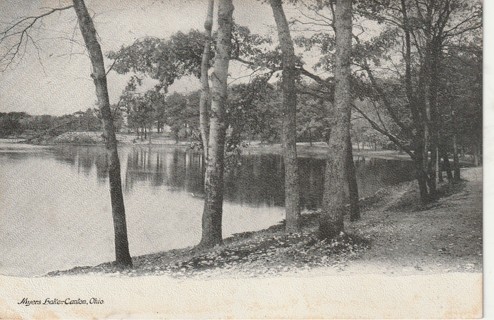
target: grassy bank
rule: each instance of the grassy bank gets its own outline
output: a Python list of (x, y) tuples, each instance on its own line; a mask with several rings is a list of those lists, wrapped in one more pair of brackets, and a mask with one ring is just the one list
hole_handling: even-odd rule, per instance
[(465, 180), (455, 185), (443, 184), (440, 188), (441, 199), (426, 206), (417, 205), (419, 196), (414, 182), (408, 182), (378, 191), (375, 195), (361, 201), (362, 220), (352, 223), (346, 220), (346, 233), (330, 242), (319, 240), (316, 235), (319, 212), (312, 212), (303, 214), (303, 231), (297, 234), (284, 234), (282, 223), (261, 231), (238, 234), (226, 239), (223, 246), (207, 250), (190, 247), (140, 256), (133, 258), (134, 267), (126, 270), (115, 268), (112, 263), (105, 263), (97, 266), (79, 267), (70, 270), (50, 272), (48, 276), (87, 274), (101, 274), (135, 276), (150, 275), (166, 275), (174, 277), (252, 277), (307, 273), (377, 273), (400, 274), (459, 272), (479, 272), (482, 268), (482, 197), (481, 168), (470, 168), (463, 171)]

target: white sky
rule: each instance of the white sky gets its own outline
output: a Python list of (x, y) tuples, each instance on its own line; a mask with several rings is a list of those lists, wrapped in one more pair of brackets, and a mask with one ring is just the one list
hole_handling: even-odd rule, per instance
[[(83, 54), (85, 50), (76, 21), (75, 13), (70, 9), (43, 19), (43, 23), (38, 26), (32, 34), (41, 49), (41, 64), (34, 46), (29, 46), (22, 60), (4, 73), (0, 73), (0, 111), (25, 111), (31, 114), (63, 114), (94, 107), (96, 99), (93, 83), (90, 77), (90, 62), (88, 56)], [(146, 36), (167, 37), (178, 31), (186, 32), (191, 29), (203, 30), (207, 1), (199, 0), (180, 1), (172, 0), (119, 0), (85, 0), (90, 12), (95, 13), (94, 20), (104, 53), (132, 43), (136, 39)], [(24, 16), (35, 15), (46, 11), (51, 8), (64, 6), (72, 2), (65, 0), (0, 0), (0, 29)], [(256, 0), (234, 0), (235, 9), (234, 14), (237, 23), (248, 26), (253, 32), (265, 33), (272, 29), (269, 26), (274, 24), (269, 5)], [(108, 79), (111, 103), (116, 101), (125, 85), (128, 76), (121, 76), (113, 72), (109, 72)], [(199, 87), (196, 81), (182, 80), (173, 85), (170, 91), (194, 90)], [(72, 38), (79, 43), (71, 43)]]
[[(59, 115), (95, 107), (96, 98), (93, 83), (90, 77), (90, 62), (84, 48), (73, 9), (44, 18), (42, 24), (38, 24), (32, 35), (41, 49), (40, 60), (33, 45), (29, 45), (23, 58), (9, 70), (0, 74), (0, 112), (25, 111), (31, 114), (50, 114)], [(178, 31), (188, 32), (191, 28), (202, 30), (207, 6), (207, 0), (86, 0), (86, 4), (93, 15), (103, 52), (117, 49), (124, 45), (130, 45), (136, 39), (148, 36), (165, 38)], [(249, 27), (253, 33), (271, 33), (277, 41), (270, 5), (260, 0), (233, 0), (235, 8), (234, 16), (236, 23)], [(71, 4), (71, 0), (0, 0), (0, 30), (22, 17), (46, 12), (50, 8), (61, 7)], [(113, 104), (117, 101), (130, 75), (123, 76), (111, 71), (108, 76), (110, 99)], [(191, 91), (199, 88), (198, 80), (189, 78), (176, 81), (169, 91)], [(233, 63), (230, 68), (231, 73), (236, 77), (242, 69)], [(297, 15), (296, 9), (284, 7), (289, 18)], [(307, 59), (315, 61), (318, 56), (308, 54)], [(487, 17), (491, 7), (486, 5), (484, 13)], [(484, 35), (489, 36), (487, 23)], [(292, 37), (300, 33), (293, 32)], [(108, 69), (110, 61), (106, 61)], [(78, 42), (74, 44), (71, 39)]]

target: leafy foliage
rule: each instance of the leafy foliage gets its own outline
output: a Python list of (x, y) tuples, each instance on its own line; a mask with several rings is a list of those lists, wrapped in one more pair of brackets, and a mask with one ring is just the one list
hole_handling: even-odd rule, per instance
[(115, 52), (109, 52), (107, 57), (114, 60), (113, 69), (120, 74), (133, 73), (147, 76), (158, 81), (158, 88), (164, 88), (165, 90), (179, 78), (188, 75), (200, 76), (200, 69), (202, 53), (204, 41), (204, 35), (200, 32), (196, 30), (192, 30), (188, 33), (177, 32), (170, 39), (146, 38), (137, 40), (132, 45), (122, 48)]

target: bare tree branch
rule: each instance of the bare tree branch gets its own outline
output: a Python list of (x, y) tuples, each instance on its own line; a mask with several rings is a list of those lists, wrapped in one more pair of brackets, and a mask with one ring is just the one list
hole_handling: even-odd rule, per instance
[(404, 143), (397, 137), (386, 130), (382, 128), (359, 108), (354, 104), (352, 104), (352, 108), (353, 108), (363, 116), (369, 123), (372, 127), (373, 129), (386, 136), (394, 143), (407, 153), (412, 159), (415, 159), (415, 153)]
[(381, 98), (388, 112), (393, 120), (403, 131), (411, 136), (411, 128), (401, 121), (396, 113), (393, 109), (392, 105), (383, 89), (378, 84), (370, 67), (365, 60), (363, 67), (367, 73), (373, 87)]
[[(34, 39), (30, 36), (29, 32), (37, 22), (41, 22), (43, 18), (52, 14), (58, 12), (73, 8), (73, 6), (65, 6), (67, 7), (54, 8), (42, 14), (34, 16), (27, 16), (12, 24), (4, 30), (0, 32), (0, 44), (5, 43), (14, 37), (18, 37), (18, 41), (14, 41), (14, 44), (7, 48), (4, 54), (0, 56), (0, 62), (6, 61), (6, 65), (2, 69), (2, 71), (6, 70), (14, 61), (20, 55), (22, 50), (26, 51), (27, 45), (30, 40), (34, 45), (35, 43)], [(39, 55), (39, 47), (35, 46), (36, 49)]]

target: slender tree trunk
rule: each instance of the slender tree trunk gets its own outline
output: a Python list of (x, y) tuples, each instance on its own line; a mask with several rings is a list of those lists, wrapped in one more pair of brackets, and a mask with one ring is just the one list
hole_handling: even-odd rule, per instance
[(436, 149), (436, 161), (435, 163), (438, 180), (438, 182), (442, 182), (444, 181), (442, 172), (443, 170), (443, 166), (441, 166), (440, 161), (441, 158), (439, 152), (439, 145)]
[[(428, 178), (427, 173), (429, 134), (429, 127), (427, 121), (426, 111), (419, 107), (419, 105), (425, 105), (424, 101), (415, 95), (412, 83), (411, 32), (411, 27), (408, 15), (407, 3), (406, 0), (401, 0), (401, 11), (403, 16), (405, 40), (404, 52), (405, 68), (405, 85), (409, 108), (412, 116), (413, 124), (415, 128), (415, 132), (413, 137), (414, 147), (414, 161), (417, 181), (419, 186), (421, 203), (426, 203), (429, 201)], [(425, 90), (423, 81), (419, 81), (419, 88), (418, 90), (419, 96), (424, 97)], [(423, 79), (423, 69), (421, 71), (420, 79)]]
[(428, 180), (427, 174), (424, 170), (423, 168), (423, 164), (421, 160), (415, 159), (415, 163), (416, 177), (419, 187), (420, 197), (422, 203), (424, 204), (428, 202), (429, 202), (430, 196), (429, 198), (428, 182), (427, 184)]
[(452, 139), (453, 145), (453, 177), (455, 182), (459, 182), (461, 180), (460, 173), (459, 153), (457, 139), (457, 134), (456, 134), (458, 127), (456, 118), (456, 114), (454, 110), (451, 110), (452, 121), (453, 125), (453, 135)]
[(319, 232), (320, 237), (324, 239), (329, 239), (337, 236), (344, 230), (343, 220), (345, 201), (344, 189), (347, 180), (346, 175), (345, 164), (347, 157), (348, 136), (350, 133), (350, 117), (351, 99), (350, 76), (350, 63), (352, 32), (352, 0), (340, 0), (336, 3), (335, 16), (336, 38), (335, 85), (334, 108), (335, 123), (330, 135), (328, 143), (329, 147), (325, 176), (324, 190), (322, 211), (320, 219)]
[(78, 19), (80, 29), (87, 49), (90, 56), (93, 71), (92, 75), (95, 85), (97, 98), (103, 121), (103, 127), (106, 143), (107, 156), (109, 160), (109, 179), (112, 210), (115, 238), (115, 245), (116, 265), (128, 267), (132, 266), (132, 260), (130, 256), (127, 233), (125, 210), (121, 182), (120, 164), (118, 156), (116, 135), (110, 107), (107, 85), (106, 72), (101, 48), (97, 39), (96, 32), (91, 18), (83, 0), (73, 0), (74, 6)]
[(476, 168), (477, 167), (480, 165), (480, 147), (479, 147), (477, 142), (475, 142), (472, 147), (473, 164)]
[(414, 140), (414, 144), (415, 150), (414, 155), (415, 173), (416, 177), (419, 187), (420, 197), (421, 203), (426, 204), (430, 199), (429, 195), (427, 171), (423, 168), (427, 166), (424, 163), (423, 152), (424, 146), (422, 145), (423, 141), (422, 139), (422, 135), (417, 134)]
[[(432, 149), (431, 142), (431, 111), (430, 102), (428, 98), (429, 94), (429, 87), (427, 83), (426, 83), (422, 94), (423, 102), (425, 106), (424, 133), (423, 139), (424, 141), (422, 152), (423, 166), (422, 170), (426, 173), (429, 196), (433, 196), (435, 188), (435, 175), (433, 180), (430, 174), (432, 170), (431, 169), (433, 159), (430, 160), (429, 159), (429, 153)], [(433, 158), (433, 152), (431, 152), (431, 157)], [(422, 80), (426, 82), (428, 80)], [(424, 77), (427, 78), (427, 76)]]
[(444, 170), (446, 171), (447, 178), (449, 183), (453, 182), (453, 177), (449, 160), (448, 155), (443, 145), (440, 149), (440, 156), (442, 157), (444, 166)]
[(461, 180), (460, 171), (459, 155), (458, 150), (457, 139), (456, 134), (457, 133), (453, 134), (453, 169), (454, 181), (458, 182), (459, 181)]
[(350, 221), (356, 221), (360, 219), (359, 200), (358, 186), (356, 176), (356, 172), (353, 159), (353, 153), (352, 146), (351, 137), (352, 136), (348, 135), (347, 142), (347, 160), (346, 162), (347, 178), (349, 194), (350, 212)]
[(282, 53), (283, 67), (282, 85), (283, 89), (283, 119), (282, 132), (283, 152), (285, 168), (285, 192), (286, 232), (298, 232), (300, 229), (300, 216), (299, 199), (300, 195), (296, 145), (296, 114), (297, 98), (295, 82), (297, 77), (296, 62), (293, 43), (290, 33), (289, 26), (283, 9), (281, 0), (270, 0), (270, 2), (277, 28), (279, 41)]
[(200, 122), (200, 130), (203, 148), (204, 159), (208, 159), (208, 148), (209, 126), (209, 114), (207, 106), (210, 94), (209, 83), (209, 79), (208, 75), (210, 55), (212, 36), (213, 14), (214, 4), (214, 0), (209, 0), (208, 5), (208, 9), (206, 19), (204, 24), (205, 32), (205, 41), (201, 64), (201, 92), (199, 104)]
[(202, 238), (199, 246), (206, 247), (212, 247), (222, 243), (222, 220), (223, 198), (223, 183), (225, 136), (226, 131), (225, 120), (225, 110), (227, 99), (227, 82), (231, 44), (233, 21), (232, 15), (234, 8), (231, 0), (219, 0), (218, 13), (218, 31), (216, 43), (216, 51), (212, 81), (212, 99), (210, 119), (210, 128), (208, 148), (208, 156), (205, 183), (205, 201), (202, 222)]
[(429, 97), (427, 97), (429, 102), (430, 112), (429, 124), (430, 128), (430, 140), (431, 162), (429, 177), (430, 183), (430, 194), (434, 197), (436, 193), (437, 185), (437, 164), (439, 160), (438, 154), (439, 138), (439, 131), (440, 115), (438, 111), (437, 98), (440, 66), (442, 51), (440, 43), (440, 38), (433, 37), (430, 44), (430, 57), (427, 59), (431, 62), (428, 68), (428, 77)]

